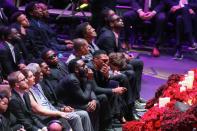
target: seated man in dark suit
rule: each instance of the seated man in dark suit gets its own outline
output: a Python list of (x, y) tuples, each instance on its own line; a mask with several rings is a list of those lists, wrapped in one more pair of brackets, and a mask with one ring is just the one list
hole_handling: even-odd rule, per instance
[(42, 83), (43, 87), (42, 89), (45, 95), (53, 106), (57, 107), (55, 108), (61, 111), (68, 112), (73, 112), (80, 116), (82, 123), (84, 131), (90, 131), (92, 130), (92, 126), (90, 121), (89, 116), (86, 111), (81, 110), (72, 108), (72, 107), (64, 105), (62, 101), (58, 99), (57, 95), (54, 89), (56, 88), (52, 86), (50, 82), (46, 77), (50, 77), (51, 73), (50, 69), (47, 64), (43, 61), (41, 60), (39, 64), (42, 72), (43, 74), (43, 78)]
[(117, 52), (122, 51), (121, 43), (119, 38), (120, 32), (124, 25), (122, 20), (118, 15), (114, 14), (114, 15), (108, 17), (107, 21), (107, 25), (100, 30), (100, 34), (98, 36), (98, 40), (97, 38), (96, 43), (100, 49), (105, 50), (107, 53), (108, 54), (112, 52)]
[(25, 65), (24, 66), (24, 61), (22, 57), (17, 44), (13, 41), (15, 38), (16, 33), (13, 31), (11, 27), (5, 27), (3, 31), (3, 35), (4, 39), (3, 40), (0, 44), (0, 60), (4, 77), (5, 78), (6, 78), (8, 74), (19, 69), (19, 68), (23, 68)]
[(116, 0), (90, 0), (90, 5), (91, 9), (92, 17), (91, 25), (97, 30), (98, 27), (99, 29), (102, 24), (102, 16), (100, 12), (105, 8), (110, 8), (114, 10), (115, 10), (116, 2)]
[(40, 129), (41, 130), (47, 131), (47, 129), (45, 125), (36, 117), (32, 110), (30, 103), (30, 99), (28, 93), (24, 90), (28, 90), (29, 87), (26, 80), (25, 76), (19, 71), (18, 71), (10, 74), (9, 73), (8, 80), (10, 85), (12, 89), (12, 97), (9, 104), (9, 110), (16, 116), (19, 123), (23, 124), (26, 130), (37, 131)]
[(65, 51), (72, 50), (72, 42), (67, 40), (58, 39), (57, 34), (45, 21), (43, 21), (44, 14), (43, 16), (45, 10), (40, 6), (40, 3), (36, 2), (32, 2), (27, 5), (25, 11), (27, 16), (28, 16), (32, 29), (36, 30), (36, 31), (41, 33), (43, 40), (45, 43), (46, 47), (51, 48), (59, 52), (63, 52), (62, 53)]
[(18, 123), (17, 124), (17, 119), (15, 117), (8, 109), (9, 101), (11, 96), (11, 92), (10, 87), (9, 85), (0, 85), (0, 120), (1, 118), (0, 123), (0, 128), (2, 131), (6, 131), (15, 130), (25, 131), (24, 126)]
[(163, 13), (164, 5), (162, 0), (131, 0), (130, 5), (131, 3), (132, 11), (129, 11), (124, 14), (125, 32), (125, 38), (127, 42), (129, 42), (129, 38), (131, 33), (130, 28), (132, 26), (134, 30), (137, 25), (141, 24), (145, 21), (150, 21), (155, 23), (155, 30), (156, 44), (153, 50), (152, 55), (155, 56), (159, 56), (160, 54), (160, 53), (158, 49), (160, 44), (162, 44), (163, 40), (164, 30), (166, 22), (166, 16), (164, 12)]
[(47, 63), (51, 70), (52, 74), (50, 78), (51, 84), (55, 87), (57, 86), (61, 79), (62, 79), (68, 75), (69, 73), (67, 65), (57, 57), (57, 53), (54, 50), (50, 49), (46, 49), (42, 52), (42, 56), (41, 56), (43, 60)]
[[(93, 90), (94, 88), (93, 79), (93, 75), (91, 70), (87, 68), (87, 67), (83, 61), (79, 59), (75, 59), (71, 60), (68, 66), (69, 70), (71, 74), (64, 78), (60, 83), (61, 91), (63, 93), (57, 96), (63, 97), (62, 98), (65, 104), (88, 111), (93, 124), (94, 130), (103, 130), (107, 128), (111, 128), (111, 117), (108, 111), (110, 111), (106, 108), (107, 106), (103, 103), (106, 103), (107, 99), (106, 95), (99, 96), (98, 100)], [(98, 119), (100, 119), (100, 128), (99, 126)]]
[(73, 53), (70, 55), (69, 56), (66, 62), (67, 63), (73, 59), (77, 58), (81, 59), (85, 62), (87, 63), (88, 62), (92, 60), (92, 57), (93, 59), (91, 52), (90, 54), (90, 50), (88, 42), (84, 39), (80, 38), (75, 39), (73, 41), (74, 49), (74, 53)]
[[(34, 30), (31, 29), (30, 23), (28, 19), (24, 13), (20, 12), (16, 12), (12, 15), (11, 19), (12, 23), (12, 27), (16, 28), (20, 35), (20, 43), (23, 43), (28, 53), (28, 56), (27, 53), (24, 53), (24, 57), (25, 56), (31, 60), (31, 59), (35, 58), (39, 58), (41, 54), (41, 51), (45, 48), (44, 42), (40, 34)], [(24, 50), (23, 52), (25, 52)]]
[[(197, 2), (194, 2), (186, 0), (166, 0), (164, 1), (168, 7), (170, 14), (169, 13), (170, 20), (172, 20), (175, 24), (176, 22), (176, 51), (173, 59), (178, 60), (184, 59), (183, 58), (182, 48), (181, 35), (184, 35), (185, 38), (188, 42), (191, 47), (190, 49), (197, 49), (197, 46), (195, 42), (194, 41), (193, 30), (195, 29), (192, 24), (192, 20), (193, 21), (195, 25), (197, 20), (195, 19), (197, 19), (195, 11), (192, 8), (192, 4), (194, 4)], [(194, 32), (196, 32), (195, 30)]]
[[(121, 46), (118, 33), (120, 33), (120, 29), (123, 27), (123, 23), (121, 19), (118, 15), (115, 14), (110, 16), (107, 19), (108, 27), (105, 27), (101, 29), (101, 34), (98, 36), (97, 43), (100, 48), (101, 49), (105, 50), (107, 53), (108, 54), (112, 52), (119, 52), (122, 50), (121, 47)], [(128, 63), (135, 73), (136, 83), (136, 88), (139, 89), (139, 93), (141, 89), (141, 80), (143, 68), (143, 61), (142, 61), (139, 59), (131, 57), (127, 54), (123, 52), (124, 55), (128, 57), (127, 58)], [(141, 101), (140, 103), (144, 103), (144, 100), (143, 102), (141, 98), (140, 100), (139, 94), (137, 98), (137, 99)]]
[[(120, 72), (118, 73), (113, 72), (110, 67), (109, 64), (109, 58), (106, 54), (106, 52), (102, 50), (99, 50), (95, 52), (93, 57), (92, 64), (89, 64), (89, 66), (94, 72), (94, 77), (97, 84), (101, 87), (108, 87), (110, 80), (113, 80), (118, 81), (121, 87), (121, 88), (115, 88), (110, 91), (112, 91), (116, 94), (122, 94), (122, 97), (125, 102), (127, 107), (129, 108), (127, 109), (134, 112), (127, 112), (128, 121), (130, 119), (139, 119), (135, 111), (134, 103), (136, 99), (135, 97), (137, 93), (135, 90), (137, 89), (135, 75), (133, 71), (131, 69), (129, 76), (129, 77), (125, 74)], [(124, 88), (122, 88), (123, 87), (125, 87), (127, 91), (126, 93)]]

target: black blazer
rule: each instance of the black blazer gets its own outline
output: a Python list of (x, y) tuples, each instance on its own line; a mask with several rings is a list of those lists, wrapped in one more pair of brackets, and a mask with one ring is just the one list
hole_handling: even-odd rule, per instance
[[(151, 11), (154, 10), (157, 12), (161, 12), (164, 8), (165, 4), (164, 6), (163, 0), (152, 0), (151, 3), (151, 8), (150, 9)], [(144, 0), (131, 0), (131, 6), (133, 9), (133, 10), (137, 11), (139, 9), (144, 9)]]
[(76, 74), (71, 74), (69, 75), (61, 81), (59, 85), (59, 89), (62, 91), (59, 91), (63, 93), (57, 96), (63, 98), (63, 100), (64, 104), (69, 105), (73, 107), (82, 109), (86, 109), (86, 105), (92, 100), (96, 100), (97, 99), (92, 87), (93, 85), (91, 80), (84, 79), (83, 82), (79, 81), (79, 79), (74, 75)]
[(50, 65), (49, 63), (49, 66), (51, 70), (51, 80), (52, 78), (58, 80), (59, 81), (63, 78), (69, 74), (67, 65), (63, 62), (59, 60), (58, 65)]
[(12, 56), (11, 51), (8, 45), (4, 42), (3, 42), (1, 43), (0, 44), (0, 60), (2, 68), (4, 78), (6, 78), (8, 74), (14, 71), (18, 70), (18, 64), (23, 63), (24, 63), (24, 61), (19, 50), (18, 46), (16, 45), (14, 45), (14, 49), (16, 61), (16, 64), (14, 61)]
[(50, 102), (51, 104), (52, 102), (52, 105), (56, 107), (56, 109), (60, 110), (60, 109), (65, 105), (61, 103), (64, 103), (60, 101), (60, 99), (59, 101), (55, 92), (55, 87), (53, 87), (53, 86), (50, 82), (49, 80), (44, 78), (40, 83), (40, 84), (45, 95)]
[(12, 97), (9, 103), (9, 110), (16, 116), (18, 121), (23, 125), (24, 125), (25, 129), (28, 131), (37, 131), (39, 129), (43, 128), (45, 125), (41, 123), (39, 119), (34, 115), (36, 114), (33, 114), (32, 109), (30, 103), (30, 99), (28, 93), (25, 93), (24, 95), (24, 99), (26, 103), (26, 104), (24, 103), (22, 99), (19, 95), (15, 90), (12, 90)]
[[(172, 8), (171, 7), (179, 4), (179, 0), (164, 0), (164, 1), (168, 8)], [(197, 0), (188, 0), (188, 5), (186, 5), (187, 7), (192, 9), (197, 10)]]
[(109, 79), (106, 79), (99, 70), (95, 70), (95, 68), (93, 64), (91, 63), (93, 62), (90, 62), (86, 65), (90, 68), (91, 68), (94, 73), (94, 80), (93, 82), (94, 86), (94, 90), (96, 94), (104, 94), (102, 93), (110, 95), (113, 94), (112, 89), (113, 88), (108, 88), (109, 83)]
[(108, 54), (112, 52), (117, 52), (121, 51), (121, 44), (119, 40), (118, 41), (118, 45), (116, 45), (116, 41), (114, 33), (107, 27), (103, 27), (100, 32), (98, 36), (98, 40), (97, 38), (96, 43), (100, 49), (105, 50)]
[(35, 30), (35, 31), (40, 33), (44, 42), (45, 46), (48, 46), (46, 47), (51, 48), (57, 51), (63, 51), (68, 50), (66, 45), (64, 44), (64, 40), (58, 39), (56, 32), (46, 23), (40, 20), (38, 20), (31, 18), (30, 21), (31, 25), (31, 29)]

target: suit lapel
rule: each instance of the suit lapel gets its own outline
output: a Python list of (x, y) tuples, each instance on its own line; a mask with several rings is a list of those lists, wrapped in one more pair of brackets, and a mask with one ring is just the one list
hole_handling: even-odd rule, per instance
[(5, 42), (4, 41), (4, 45), (8, 52), (9, 59), (10, 58), (11, 58), (13, 63), (14, 63), (14, 60), (10, 49), (7, 43)]
[(46, 81), (45, 81), (48, 86), (48, 88), (52, 93), (55, 99), (57, 100), (57, 97), (54, 91), (53, 87), (47, 79)]
[[(16, 96), (19, 101), (20, 99), (20, 103), (21, 103), (23, 108), (27, 111), (29, 112), (28, 108), (29, 108), (27, 104), (26, 103), (29, 102), (25, 100), (25, 98), (24, 96), (24, 101), (22, 99), (18, 93), (14, 90), (13, 91)], [(24, 95), (25, 95), (25, 94), (24, 93)], [(28, 95), (28, 94), (27, 93), (27, 95)], [(27, 96), (26, 95), (26, 97), (27, 97)], [(30, 103), (30, 100), (29, 101)], [(25, 101), (25, 104), (24, 102)]]

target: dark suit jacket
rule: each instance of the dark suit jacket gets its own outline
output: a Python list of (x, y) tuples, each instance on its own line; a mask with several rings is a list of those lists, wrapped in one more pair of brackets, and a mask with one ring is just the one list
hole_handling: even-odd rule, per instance
[(89, 68), (91, 68), (94, 73), (94, 82), (93, 80), (94, 84), (93, 82), (94, 86), (94, 90), (96, 94), (104, 94), (102, 93), (107, 94), (111, 94), (109, 95), (113, 94), (112, 92), (112, 88), (108, 88), (109, 86), (108, 87), (109, 83), (109, 80), (105, 78), (99, 70), (95, 70), (94, 65), (93, 66), (92, 62), (90, 62), (87, 64)]
[[(152, 0), (151, 2), (151, 6), (150, 11), (155, 10), (156, 12), (160, 12), (164, 9), (164, 5), (163, 0)], [(133, 10), (137, 11), (138, 9), (142, 9), (143, 11), (144, 7), (144, 0), (131, 0), (131, 6), (133, 9)]]
[(69, 74), (67, 65), (63, 62), (61, 60), (60, 62), (59, 60), (58, 65), (49, 65), (49, 66), (51, 70), (51, 75), (46, 78), (51, 81), (51, 84), (55, 87), (56, 87), (60, 80), (67, 76)]
[(9, 109), (17, 118), (19, 122), (23, 125), (24, 125), (25, 129), (29, 131), (38, 131), (36, 130), (40, 129), (44, 127), (44, 124), (41, 123), (39, 119), (34, 115), (36, 114), (33, 114), (30, 103), (30, 99), (28, 93), (25, 93), (24, 95), (24, 99), (26, 103), (26, 105), (23, 101), (19, 94), (14, 90), (12, 92), (12, 97), (9, 103)]
[(68, 76), (61, 81), (59, 85), (59, 89), (61, 90), (62, 94), (58, 95), (58, 97), (63, 98), (64, 104), (69, 105), (71, 105), (73, 107), (82, 109), (86, 109), (86, 105), (92, 100), (96, 100), (97, 99), (92, 87), (93, 85), (91, 80), (84, 79), (83, 81), (79, 81), (79, 79), (74, 75), (76, 74), (69, 74)]
[(8, 123), (9, 123), (7, 119), (6, 120), (6, 116), (5, 118), (1, 113), (0, 115), (0, 127), (1, 131), (11, 131), (11, 129)]
[(58, 39), (56, 32), (54, 31), (53, 30), (48, 24), (40, 20), (38, 20), (31, 18), (30, 21), (31, 24), (31, 28), (37, 32), (39, 32), (41, 35), (44, 42), (45, 40), (45, 46), (48, 46), (46, 47), (51, 48), (57, 51), (63, 51), (68, 50), (65, 44), (64, 45), (64, 40), (61, 41), (61, 39)]
[(98, 36), (98, 40), (97, 38), (96, 43), (100, 49), (105, 50), (108, 54), (112, 52), (117, 52), (121, 51), (121, 44), (119, 40), (118, 42), (118, 46), (116, 45), (116, 41), (114, 33), (107, 27), (103, 27), (100, 32)]
[(12, 56), (11, 51), (8, 45), (6, 44), (8, 43), (3, 42), (1, 43), (0, 44), (0, 60), (2, 68), (4, 78), (6, 78), (8, 74), (12, 72), (17, 70), (18, 68), (18, 66), (17, 65), (21, 63), (24, 63), (24, 61), (19, 50), (18, 46), (16, 45), (14, 45), (14, 49), (16, 61), (16, 64), (14, 61)]
[(24, 60), (27, 65), (29, 63), (32, 62), (32, 59), (34, 59), (34, 57), (32, 53), (28, 51), (25, 41), (22, 39), (19, 39), (15, 40), (15, 42), (17, 45), (19, 49), (20, 53)]
[(56, 107), (56, 109), (60, 110), (64, 105), (62, 101), (61, 103), (60, 99), (59, 101), (55, 92), (55, 87), (53, 87), (49, 80), (44, 78), (40, 83), (40, 84), (45, 95), (50, 102), (51, 104), (52, 102), (52, 105)]
[[(179, 0), (164, 0), (164, 1), (168, 8), (172, 8), (171, 7), (179, 4)], [(184, 5), (187, 7), (192, 9), (197, 10), (197, 0), (188, 0), (188, 5)]]
[(9, 131), (14, 131), (19, 130), (22, 126), (23, 125), (19, 124), (15, 116), (8, 110), (4, 113), (3, 114), (6, 118), (8, 121), (7, 125), (11, 128)]

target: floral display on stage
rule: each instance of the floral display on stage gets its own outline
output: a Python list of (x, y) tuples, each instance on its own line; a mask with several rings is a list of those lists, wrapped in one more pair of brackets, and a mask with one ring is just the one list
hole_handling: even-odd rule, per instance
[(194, 70), (188, 71), (188, 74), (184, 75), (172, 74), (174, 75), (169, 76), (168, 80), (166, 84), (161, 86), (155, 93), (155, 97), (148, 101), (145, 108), (149, 109), (141, 118), (139, 121), (130, 121), (123, 125), (123, 131), (191, 131), (195, 128), (197, 128), (197, 69), (192, 69)]

